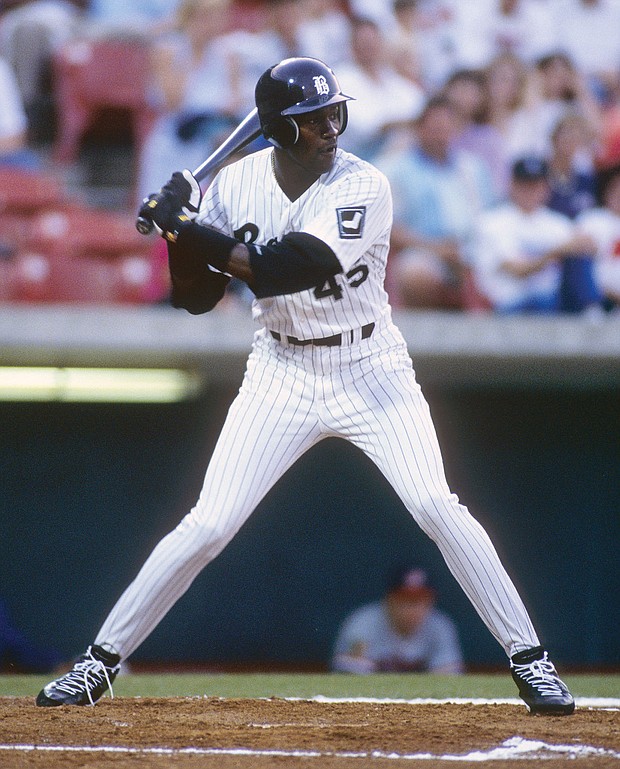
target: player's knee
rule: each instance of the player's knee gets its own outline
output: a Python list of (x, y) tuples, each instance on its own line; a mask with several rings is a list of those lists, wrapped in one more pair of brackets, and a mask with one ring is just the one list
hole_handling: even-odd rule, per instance
[(223, 516), (206, 516), (203, 511), (197, 506), (183, 519), (179, 525), (178, 529), (194, 541), (195, 548), (204, 551), (212, 558), (221, 552), (234, 536), (238, 529), (232, 522), (232, 518)]
[(434, 495), (430, 494), (419, 498), (412, 511), (412, 515), (418, 524), (427, 535), (433, 539), (455, 530), (466, 516), (470, 517), (467, 508), (460, 504), (456, 494), (442, 495)]

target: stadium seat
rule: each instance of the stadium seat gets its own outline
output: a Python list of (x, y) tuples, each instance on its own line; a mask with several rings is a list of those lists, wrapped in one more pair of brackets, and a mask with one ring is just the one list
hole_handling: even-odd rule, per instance
[(113, 38), (92, 39), (80, 39), (71, 41), (57, 51), (52, 60), (53, 85), (57, 105), (58, 117), (57, 134), (54, 146), (55, 158), (60, 162), (71, 162), (77, 159), (82, 140), (88, 129), (92, 127), (104, 109), (125, 110), (130, 113), (134, 140), (139, 148), (152, 125), (154, 114), (147, 97), (149, 78), (149, 50), (147, 44), (135, 39)]
[(130, 252), (147, 253), (152, 247), (150, 240), (139, 234), (135, 227), (135, 214), (99, 209), (77, 203), (66, 204), (40, 212), (30, 220), (28, 241), (30, 246), (46, 247), (53, 246), (59, 250), (66, 248), (81, 255), (99, 254), (109, 256), (117, 256)]
[(12, 294), (10, 298), (17, 301), (45, 302), (50, 294), (51, 274), (50, 260), (46, 254), (25, 249), (19, 251), (14, 261), (14, 267), (12, 277)]
[(0, 171), (0, 214), (29, 215), (42, 209), (58, 205), (66, 200), (67, 196), (63, 184), (52, 174), (44, 172), (16, 168), (2, 167)]
[[(2, 167), (0, 171), (0, 301), (10, 301), (16, 298), (23, 266), (17, 258), (19, 251), (28, 241), (31, 230), (31, 222), (41, 211), (64, 206), (67, 200), (64, 187), (56, 177), (51, 173), (16, 168)], [(35, 272), (40, 275), (41, 263)]]
[(28, 235), (30, 217), (24, 214), (4, 213), (0, 211), (0, 258), (7, 259), (10, 255), (16, 251), (20, 244), (26, 240)]
[(264, 3), (259, 0), (235, 0), (230, 7), (230, 23), (231, 29), (238, 30), (246, 30), (252, 32), (256, 32), (264, 28), (265, 22), (265, 12)]
[[(130, 255), (119, 258), (111, 258), (95, 254), (86, 256), (69, 253), (58, 254), (51, 251), (24, 250), (16, 257), (15, 268), (8, 273), (11, 281), (7, 298), (19, 301), (43, 303), (139, 304), (151, 302), (150, 286), (153, 274), (153, 265), (145, 255)], [(0, 277), (4, 273), (0, 266)]]
[(15, 263), (13, 258), (0, 253), (0, 301), (12, 301), (15, 297), (16, 272)]
[(133, 216), (119, 212), (103, 211), (75, 204), (62, 208), (46, 210), (31, 218), (26, 240), (20, 247), (16, 257), (17, 275), (13, 292), (17, 300), (43, 302), (143, 303), (154, 301), (153, 284), (157, 270), (152, 240), (139, 235), (135, 229)]

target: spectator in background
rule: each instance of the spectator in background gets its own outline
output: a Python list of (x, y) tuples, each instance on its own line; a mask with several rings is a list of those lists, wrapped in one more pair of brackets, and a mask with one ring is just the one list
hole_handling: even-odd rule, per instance
[(419, 0), (394, 0), (393, 9), (395, 24), (394, 30), (387, 36), (390, 52), (390, 58), (392, 65), (399, 74), (425, 89), (425, 80), (422, 68), (421, 53), (423, 34), (422, 18)]
[(98, 35), (131, 35), (146, 36), (160, 32), (169, 27), (174, 25), (175, 17), (180, 4), (180, 0), (117, 0), (88, 0), (87, 7), (86, 21), (92, 32)]
[(37, 154), (28, 146), (28, 122), (15, 76), (11, 66), (0, 56), (0, 103), (3, 107), (0, 111), (0, 167), (10, 166), (35, 169), (41, 166)]
[(334, 67), (351, 59), (350, 42), (350, 22), (348, 16), (339, 5), (328, 0), (304, 0), (304, 17), (300, 23), (298, 33), (300, 50), (304, 51), (306, 55), (324, 61), (330, 61)]
[(478, 29), (480, 13), (484, 17), (486, 2), (468, 2), (460, 2), (456, 0), (348, 0), (352, 15), (372, 19), (379, 27), (394, 49), (394, 65), (399, 72), (423, 87), (426, 93), (434, 92), (442, 87), (450, 73), (457, 67), (466, 66), (461, 58), (463, 46)]
[(581, 213), (576, 221), (580, 231), (594, 240), (595, 246), (595, 276), (604, 298), (604, 305), (607, 310), (620, 311), (620, 163), (599, 173), (597, 180), (597, 206)]
[(351, 38), (352, 60), (348, 63), (343, 63), (339, 69), (339, 80), (345, 93), (356, 93), (355, 100), (350, 103), (349, 110), (351, 119), (340, 141), (342, 148), (353, 153), (366, 160), (373, 160), (388, 141), (393, 132), (418, 115), (424, 102), (424, 94), (420, 87), (398, 74), (389, 61), (389, 54), (385, 37), (378, 25), (370, 19), (356, 17), (351, 20)]
[(456, 69), (483, 69), (496, 56), (503, 53), (512, 53), (528, 64), (556, 49), (557, 43), (547, 4), (536, 0), (476, 0), (472, 2), (459, 2), (455, 0), (429, 0), (420, 4), (420, 17), (433, 22), (421, 34), (420, 54), (425, 86), (429, 91), (439, 90)]
[(484, 78), (488, 118), (489, 122), (499, 133), (502, 137), (507, 166), (506, 182), (508, 182), (510, 164), (509, 157), (511, 145), (511, 134), (514, 117), (525, 105), (528, 69), (524, 62), (517, 55), (505, 53), (494, 57), (484, 69)]
[(345, 620), (338, 633), (334, 648), (331, 666), (333, 671), (355, 673), (390, 672), (429, 672), (445, 674), (459, 674), (463, 672), (463, 661), (456, 627), (450, 618), (435, 607), (436, 593), (429, 583), (427, 573), (419, 568), (408, 568), (397, 573), (389, 583), (385, 597), (381, 600), (359, 608)]
[(549, 174), (548, 178), (550, 193), (547, 204), (550, 209), (563, 214), (574, 220), (582, 212), (594, 206), (596, 201), (595, 196), (596, 192), (595, 173), (587, 168), (580, 168), (579, 158), (586, 154), (591, 154), (592, 137), (587, 120), (579, 113), (569, 113), (559, 120), (551, 135), (552, 153), (549, 159)]
[(391, 35), (395, 29), (395, 20), (393, 8), (393, 0), (348, 0), (348, 4), (351, 16), (370, 19), (376, 23), (385, 35)]
[(596, 247), (592, 238), (577, 231), (569, 218), (548, 208), (547, 203), (549, 197), (548, 164), (538, 157), (524, 157), (513, 164), (509, 201), (482, 214), (478, 217), (476, 238), (472, 254), (472, 262), (476, 286), (495, 311), (501, 313), (524, 313), (589, 312), (600, 311), (601, 296), (594, 279), (592, 255)]
[[(599, 138), (602, 124), (601, 109), (588, 88), (582, 73), (575, 66), (570, 57), (563, 53), (558, 52), (539, 59), (528, 74), (528, 82), (524, 105), (513, 115), (509, 129), (509, 149), (512, 160), (527, 154), (547, 156), (551, 153), (551, 135), (560, 118), (570, 112), (577, 112), (587, 120), (593, 136)], [(593, 155), (579, 159), (585, 166), (593, 164)]]
[(620, 84), (620, 3), (616, 0), (557, 0), (551, 6), (555, 12), (554, 23), (558, 31), (559, 47), (569, 55), (577, 67), (585, 76), (589, 89), (601, 104), (607, 104)]
[(468, 253), (474, 222), (481, 211), (493, 202), (493, 188), (486, 164), (470, 153), (453, 148), (460, 129), (460, 122), (453, 106), (445, 96), (435, 96), (428, 100), (420, 116), (410, 130), (409, 145), (385, 153), (376, 163), (386, 175), (392, 187), (394, 203), (394, 221), (387, 283), (391, 301), (396, 306), (447, 309), (463, 309), (465, 305), (468, 267)]
[(231, 35), (238, 58), (238, 72), (240, 80), (242, 101), (247, 105), (248, 112), (254, 105), (254, 88), (262, 73), (276, 62), (292, 56), (308, 55), (303, 51), (301, 33), (302, 25), (312, 20), (304, 0), (263, 0), (259, 16), (258, 29), (253, 31), (237, 30)]
[(615, 90), (609, 94), (609, 101), (603, 106), (601, 116), (601, 133), (600, 140), (596, 149), (595, 158), (595, 165), (599, 168), (606, 168), (614, 165), (620, 162), (620, 82)]
[(485, 64), (494, 56), (504, 53), (512, 53), (527, 63), (531, 64), (558, 49), (557, 37), (549, 3), (541, 2), (537, 0), (492, 0), (490, 6), (482, 18), (478, 32), (480, 38), (478, 47), (483, 58), (480, 64)]
[(428, 94), (435, 92), (443, 86), (450, 73), (462, 65), (458, 58), (458, 45), (459, 27), (464, 24), (468, 13), (475, 9), (476, 3), (453, 2), (449, 0), (417, 0), (415, 10), (415, 26), (417, 33), (415, 42), (417, 47), (420, 72), (420, 83)]
[(437, 90), (443, 87), (450, 76), (455, 70), (472, 69), (484, 69), (494, 58), (503, 54), (510, 54), (525, 62), (529, 62), (555, 48), (551, 43), (554, 37), (548, 18), (547, 8), (537, 0), (476, 0), (472, 2), (460, 2), (456, 0), (433, 0), (420, 3), (420, 15), (425, 21), (420, 24), (425, 27), (421, 42), (420, 56), (425, 74), (424, 82), (428, 90)]
[(485, 74), (482, 70), (462, 69), (454, 72), (449, 78), (442, 92), (454, 108), (460, 120), (461, 127), (455, 141), (455, 148), (468, 151), (479, 157), (487, 166), (493, 182), (494, 196), (498, 200), (506, 196), (507, 190), (508, 163), (503, 136), (498, 127), (491, 123), (489, 117), (489, 105)]
[(226, 34), (228, 27), (229, 0), (182, 0), (178, 10), (176, 28), (172, 33), (164, 34), (153, 44), (152, 63), (153, 82), (152, 86), (153, 102), (159, 113), (153, 128), (142, 147), (138, 176), (138, 194), (141, 198), (159, 189), (176, 167), (195, 168), (200, 164), (249, 110), (248, 104), (243, 103), (236, 46)]
[(302, 55), (302, 42), (300, 38), (300, 28), (310, 17), (309, 10), (303, 0), (264, 0), (264, 26), (258, 34), (258, 45), (262, 57), (261, 61), (269, 61), (269, 67), (276, 61), (289, 57)]
[(55, 108), (51, 78), (51, 62), (54, 52), (74, 36), (83, 18), (83, 12), (88, 0), (27, 0), (19, 2), (5, 0), (0, 6), (0, 55), (6, 59), (13, 70), (27, 117), (30, 140), (39, 143), (49, 142), (53, 137), (54, 112)]

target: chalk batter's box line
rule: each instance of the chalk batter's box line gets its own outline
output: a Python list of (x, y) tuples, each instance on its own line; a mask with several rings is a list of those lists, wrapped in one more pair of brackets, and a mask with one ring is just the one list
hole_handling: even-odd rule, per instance
[(270, 749), (257, 750), (242, 748), (138, 748), (114, 746), (80, 746), (0, 745), (0, 751), (26, 752), (153, 755), (162, 755), (239, 756), (258, 757), (376, 759), (403, 761), (419, 760), (452, 761), (460, 762), (473, 761), (479, 762), (528, 758), (549, 758), (560, 754), (571, 759), (590, 757), (602, 757), (620, 760), (620, 752), (592, 746), (562, 745), (552, 745), (548, 743), (516, 737), (512, 737), (496, 747), (485, 751), (474, 751), (464, 755), (454, 754), (445, 754), (441, 755), (428, 753), (406, 754), (379, 751), (363, 752), (342, 751), (284, 750)]

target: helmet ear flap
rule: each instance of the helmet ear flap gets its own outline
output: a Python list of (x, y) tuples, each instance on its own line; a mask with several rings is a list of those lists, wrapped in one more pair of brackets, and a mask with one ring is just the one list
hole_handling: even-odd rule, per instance
[(274, 123), (266, 125), (262, 131), (266, 139), (275, 146), (281, 149), (285, 149), (294, 145), (299, 140), (299, 128), (295, 120), (290, 115), (279, 119)]
[(340, 124), (339, 135), (341, 135), (345, 130), (347, 126), (348, 122), (348, 108), (346, 100), (339, 103), (340, 120)]

